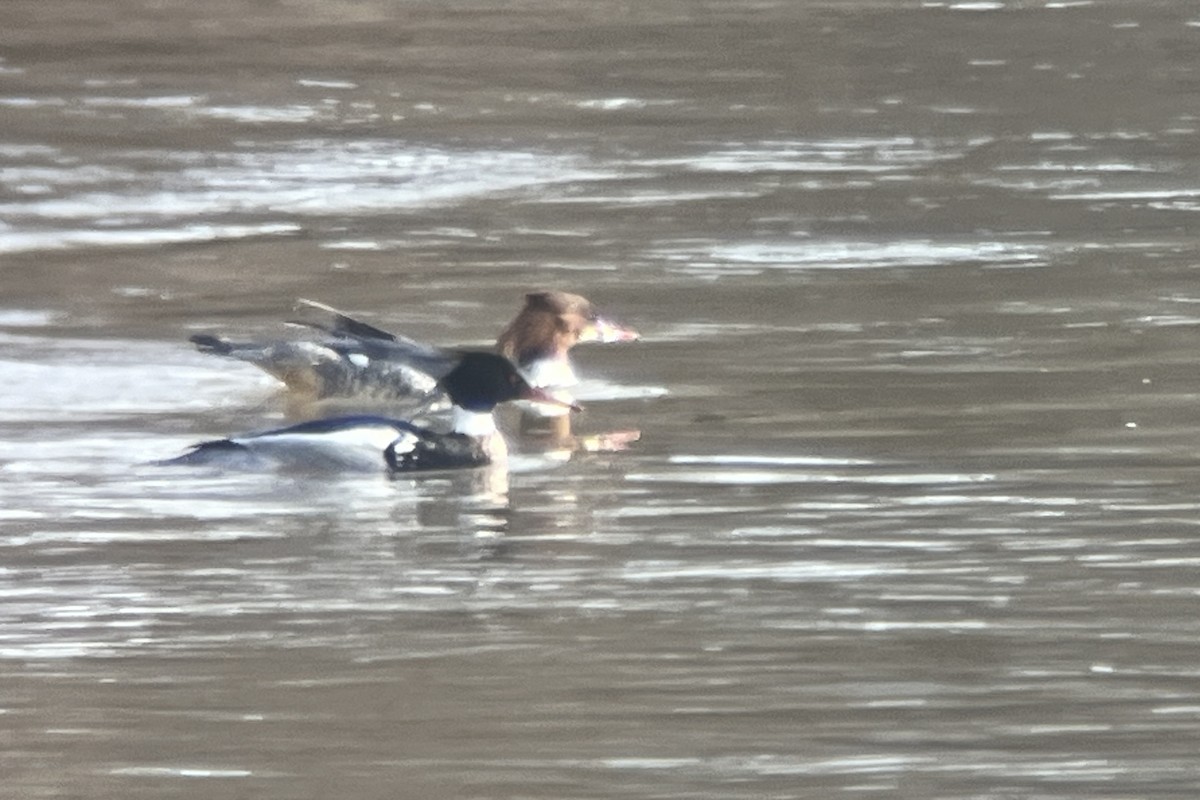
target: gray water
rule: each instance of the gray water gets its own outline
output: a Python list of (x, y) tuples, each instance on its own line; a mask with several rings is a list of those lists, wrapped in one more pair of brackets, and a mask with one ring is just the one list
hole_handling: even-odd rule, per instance
[[(1187, 0), (935, 2), (403, 2), (6, 0), (0, 11), (0, 797), (23, 798), (1194, 798), (1200, 795), (1200, 598), (1197, 334), (1200, 326), (1200, 8)], [(422, 477), (194, 474), (145, 466), (203, 439), (282, 423), (291, 412), (266, 376), (192, 351), (190, 333), (279, 334), (297, 296), (318, 299), (415, 338), (447, 344), (490, 342), (531, 288), (579, 291), (645, 335), (637, 345), (580, 348), (579, 447), (547, 454), (514, 436), (513, 472)]]

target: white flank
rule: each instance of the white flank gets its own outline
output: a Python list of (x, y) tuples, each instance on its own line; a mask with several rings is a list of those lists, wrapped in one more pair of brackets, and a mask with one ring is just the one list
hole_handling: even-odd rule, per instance
[(414, 437), (382, 423), (326, 432), (277, 433), (233, 439), (239, 444), (246, 446), (258, 455), (273, 459), (285, 465), (303, 468), (327, 468), (373, 470), (386, 467), (383, 451), (398, 438)]

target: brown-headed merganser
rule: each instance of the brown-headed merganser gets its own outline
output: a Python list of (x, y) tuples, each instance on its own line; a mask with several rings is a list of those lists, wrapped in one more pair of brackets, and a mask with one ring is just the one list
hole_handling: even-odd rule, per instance
[[(330, 321), (293, 323), (319, 332), (315, 337), (240, 343), (204, 333), (190, 337), (199, 350), (252, 363), (284, 383), (291, 391), (307, 399), (350, 398), (408, 404), (415, 407), (431, 407), (442, 397), (437, 383), (455, 364), (444, 350), (381, 330), (323, 304), (301, 299), (301, 306), (327, 314)], [(496, 349), (524, 370), (533, 386), (558, 392), (578, 383), (567, 353), (580, 342), (617, 342), (637, 340), (638, 333), (599, 316), (585, 297), (561, 291), (545, 291), (526, 294), (523, 308), (499, 336)], [(545, 414), (567, 413), (560, 402), (535, 406)]]
[(310, 421), (281, 428), (199, 443), (184, 455), (158, 463), (169, 466), (212, 465), (234, 468), (288, 468), (304, 470), (385, 470), (400, 472), (469, 468), (504, 463), (508, 448), (491, 414), (498, 403), (519, 399), (550, 403), (578, 410), (578, 406), (531, 385), (528, 379), (506, 358), (490, 352), (471, 351), (455, 354), (456, 364), (437, 383), (453, 403), (453, 426), (451, 432), (438, 432), (408, 421), (373, 415), (340, 416)]

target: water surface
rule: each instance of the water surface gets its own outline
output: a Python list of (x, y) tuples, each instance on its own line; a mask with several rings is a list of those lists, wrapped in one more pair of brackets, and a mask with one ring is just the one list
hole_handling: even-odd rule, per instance
[[(1194, 798), (1200, 790), (1197, 580), (1196, 337), (1200, 13), (1187, 2), (414, 3), (64, 2), (0, 7), (0, 482), (0, 765), (11, 797), (966, 798)], [(146, 466), (200, 439), (279, 424), (290, 412), (268, 377), (191, 351), (190, 333), (279, 334), (297, 296), (319, 299), (416, 338), (450, 344), (492, 341), (529, 289), (578, 290), (645, 335), (638, 345), (579, 350), (585, 401), (576, 450), (546, 455), (526, 440), (512, 473), (422, 477), (192, 474)], [(615, 431), (627, 448), (596, 446)]]

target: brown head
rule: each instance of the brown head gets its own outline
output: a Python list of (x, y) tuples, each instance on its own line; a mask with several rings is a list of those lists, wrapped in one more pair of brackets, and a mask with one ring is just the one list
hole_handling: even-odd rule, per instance
[(565, 357), (570, 348), (581, 341), (626, 341), (638, 338), (636, 332), (615, 325), (597, 316), (588, 300), (580, 295), (554, 290), (530, 293), (525, 296), (525, 305), (515, 319), (500, 335), (497, 342), (499, 352), (523, 366), (542, 357)]

